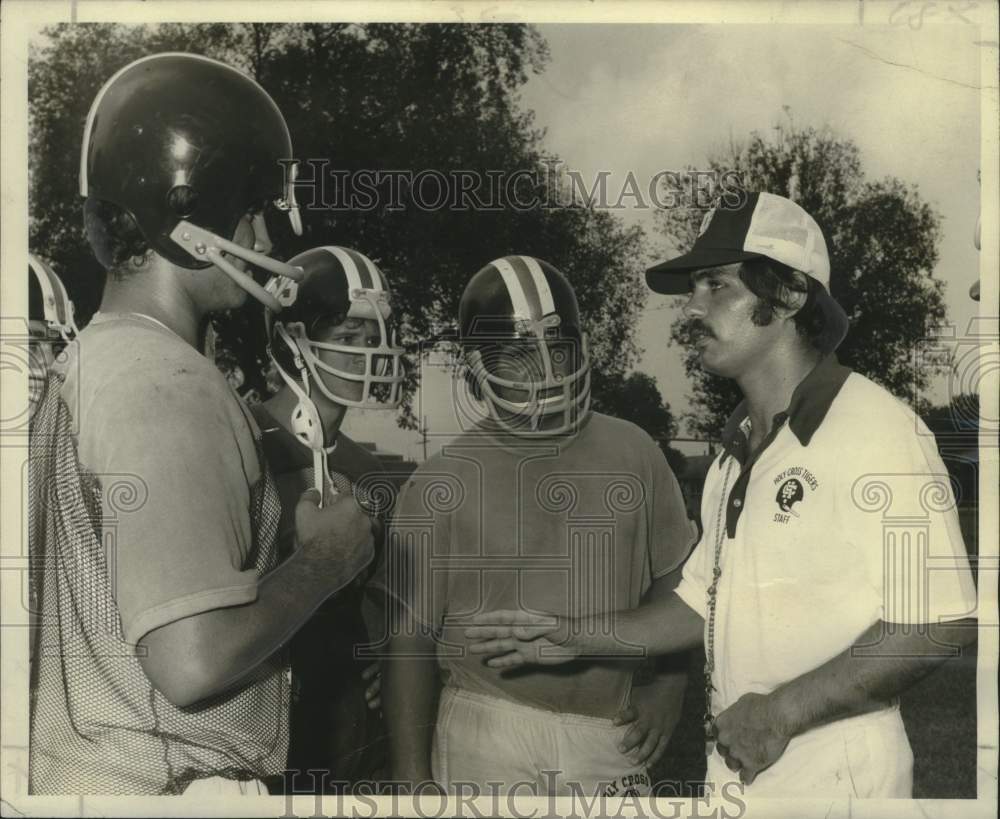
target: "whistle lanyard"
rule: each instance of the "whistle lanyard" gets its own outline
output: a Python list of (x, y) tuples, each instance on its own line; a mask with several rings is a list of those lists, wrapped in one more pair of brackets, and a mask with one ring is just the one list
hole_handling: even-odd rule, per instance
[(730, 476), (735, 458), (730, 454), (725, 475), (717, 513), (713, 571), (711, 583), (707, 590), (707, 626), (705, 640), (705, 652), (706, 660), (704, 669), (705, 683), (705, 702), (704, 725), (706, 740), (706, 756), (711, 755), (715, 745), (715, 719), (712, 709), (712, 696), (714, 689), (711, 678), (715, 668), (715, 622), (718, 588), (722, 573), (721, 564), (722, 545), (725, 533), (723, 522), (723, 515), (726, 507)]

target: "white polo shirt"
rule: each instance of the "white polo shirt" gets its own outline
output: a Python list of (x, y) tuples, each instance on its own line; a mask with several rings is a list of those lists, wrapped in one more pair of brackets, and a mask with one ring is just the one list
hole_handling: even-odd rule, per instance
[[(719, 519), (724, 527), (714, 633), (715, 656), (713, 710), (716, 715), (749, 692), (766, 694), (848, 649), (875, 622), (922, 624), (975, 616), (976, 596), (949, 478), (930, 432), (911, 410), (873, 382), (839, 365), (832, 354), (822, 361), (797, 388), (787, 413), (780, 414), (771, 435), (751, 462), (745, 454), (750, 425), (744, 404), (733, 414), (724, 437), (725, 449), (707, 474), (702, 505), (704, 533), (685, 566), (677, 594), (702, 616), (707, 616), (707, 590), (712, 577)], [(730, 470), (726, 500), (722, 496), (726, 469)]]

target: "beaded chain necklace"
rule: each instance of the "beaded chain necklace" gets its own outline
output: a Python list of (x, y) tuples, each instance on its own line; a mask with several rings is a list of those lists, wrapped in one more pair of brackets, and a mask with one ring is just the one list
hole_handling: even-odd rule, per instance
[(715, 718), (712, 712), (712, 694), (714, 690), (712, 680), (715, 664), (714, 639), (716, 606), (719, 582), (722, 574), (721, 563), (721, 552), (724, 533), (723, 522), (723, 514), (727, 500), (727, 494), (730, 476), (735, 458), (730, 455), (725, 475), (717, 514), (713, 574), (712, 581), (707, 590), (707, 632), (705, 640), (705, 650), (706, 660), (704, 669), (705, 683), (705, 700), (704, 727), (706, 739), (706, 756), (710, 756), (715, 746)]

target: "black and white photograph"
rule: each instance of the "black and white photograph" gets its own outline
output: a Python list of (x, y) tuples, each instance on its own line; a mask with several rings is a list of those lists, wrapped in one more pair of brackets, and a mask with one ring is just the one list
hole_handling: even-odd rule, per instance
[(985, 817), (997, 815), (998, 530), (1000, 347), (1000, 7), (975, 0), (632, 2), (9, 2), (2, 9), (2, 276), (0, 280), (0, 602), (0, 812), (5, 816)]

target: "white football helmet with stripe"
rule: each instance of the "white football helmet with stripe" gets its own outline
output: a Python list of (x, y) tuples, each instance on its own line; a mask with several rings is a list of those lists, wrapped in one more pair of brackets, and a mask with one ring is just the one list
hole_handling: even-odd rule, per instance
[[(281, 276), (273, 277), (266, 287), (282, 307), (280, 315), (266, 312), (270, 354), (282, 374), (302, 377), (307, 394), (312, 384), (330, 400), (346, 406), (367, 409), (394, 409), (399, 406), (404, 372), (402, 364), (403, 349), (398, 345), (392, 321), (391, 291), (385, 275), (367, 256), (349, 248), (334, 246), (324, 246), (302, 252), (288, 263), (304, 270), (302, 280), (296, 281)], [(371, 319), (379, 324), (378, 346), (358, 347), (318, 340), (318, 328), (340, 323), (348, 318)], [(321, 359), (322, 350), (346, 355), (356, 366), (349, 370), (339, 368)], [(363, 384), (359, 398), (345, 395), (326, 376)]]
[(490, 262), (471, 279), (463, 294), (459, 310), (460, 335), (474, 395), (484, 403), (491, 420), (507, 432), (519, 435), (556, 435), (574, 432), (586, 417), (590, 406), (590, 359), (575, 294), (565, 275), (545, 261), (524, 255), (511, 255)]
[(75, 323), (74, 306), (67, 293), (65, 286), (50, 264), (38, 256), (29, 253), (29, 270), (32, 275), (29, 278), (29, 330), (32, 337), (41, 340), (52, 340), (61, 339), (68, 342), (79, 333)]

